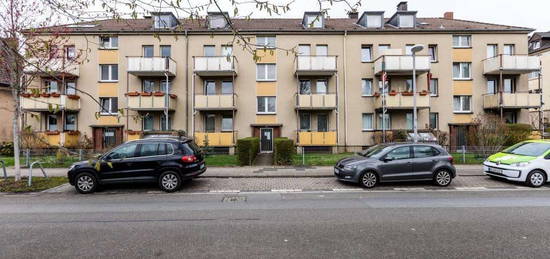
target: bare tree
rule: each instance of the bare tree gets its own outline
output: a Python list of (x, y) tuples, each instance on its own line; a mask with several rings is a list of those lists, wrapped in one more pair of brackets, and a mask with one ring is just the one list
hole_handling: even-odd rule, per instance
[(502, 150), (504, 144), (507, 142), (509, 129), (504, 121), (498, 115), (490, 114), (484, 114), (476, 117), (473, 121), (476, 125), (476, 129), (470, 132), (471, 134), (470, 138), (474, 143), (479, 152), (483, 154), (486, 157)]

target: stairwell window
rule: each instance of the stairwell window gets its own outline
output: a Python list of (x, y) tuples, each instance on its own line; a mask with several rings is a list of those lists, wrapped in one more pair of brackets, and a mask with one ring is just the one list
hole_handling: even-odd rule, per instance
[(166, 126), (166, 118), (165, 114), (162, 114), (160, 118), (160, 127), (161, 131), (168, 131), (172, 130), (172, 117), (170, 114), (168, 117), (168, 129)]
[(105, 49), (117, 49), (118, 47), (118, 37), (108, 36), (103, 36), (105, 37), (100, 37), (100, 48)]
[(109, 97), (105, 98), (101, 97), (98, 99), (100, 100), (101, 108), (100, 114), (103, 115), (114, 115), (118, 114), (118, 98), (116, 97)]
[(373, 86), (372, 88), (373, 80), (371, 79), (362, 79), (362, 96), (373, 96)]
[(154, 119), (152, 115), (148, 114), (143, 117), (143, 131), (150, 131), (154, 130)]
[(471, 96), (454, 96), (453, 99), (453, 109), (454, 113), (471, 113)]
[(362, 45), (361, 48), (361, 62), (371, 62), (372, 60), (372, 45)]
[(471, 80), (471, 63), (469, 62), (456, 62), (454, 63), (453, 64), (453, 79), (456, 80)]
[(257, 48), (276, 48), (276, 37), (274, 36), (259, 36), (257, 37), (256, 38), (256, 44)]
[(277, 77), (276, 68), (276, 64), (257, 64), (257, 77), (257, 81), (276, 81), (276, 75)]
[(109, 82), (114, 82), (118, 81), (118, 65), (116, 64), (101, 64), (103, 65), (99, 65), (100, 69), (100, 81)]
[(471, 35), (454, 35), (453, 38), (453, 48), (471, 48)]
[(430, 129), (439, 129), (439, 114), (436, 112), (431, 112), (429, 115), (429, 125)]
[(433, 62), (438, 62), (438, 56), (437, 49), (437, 45), (430, 45), (428, 46), (428, 50), (430, 57), (430, 61)]
[(257, 97), (257, 113), (260, 114), (275, 114), (276, 112), (276, 97), (274, 96), (260, 96), (262, 97)]
[(434, 97), (437, 96), (438, 96), (438, 79), (433, 78), (431, 79), (430, 80), (430, 96)]
[(70, 114), (66, 114), (64, 124), (64, 130), (67, 131), (75, 131), (76, 129), (76, 120), (77, 116), (78, 115), (69, 113)]
[(369, 131), (374, 129), (373, 120), (373, 114), (371, 113), (363, 113), (362, 116), (362, 125), (363, 131)]
[(47, 130), (50, 131), (56, 131), (58, 130), (57, 123), (57, 115), (48, 115), (47, 126)]
[(222, 119), (221, 130), (226, 132), (230, 132), (233, 131), (233, 117), (229, 116), (223, 116)]

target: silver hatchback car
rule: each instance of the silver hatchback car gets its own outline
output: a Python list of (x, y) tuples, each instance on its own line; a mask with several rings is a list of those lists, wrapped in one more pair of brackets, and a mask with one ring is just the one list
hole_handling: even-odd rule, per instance
[(453, 164), (453, 158), (445, 149), (438, 145), (421, 143), (393, 143), (391, 144), (382, 144), (374, 146), (361, 152), (356, 156), (340, 160), (334, 167), (334, 174), (339, 180), (344, 181), (358, 183), (367, 188), (373, 188), (380, 182), (426, 181), (431, 181), (438, 186), (449, 186), (456, 175), (456, 170)]

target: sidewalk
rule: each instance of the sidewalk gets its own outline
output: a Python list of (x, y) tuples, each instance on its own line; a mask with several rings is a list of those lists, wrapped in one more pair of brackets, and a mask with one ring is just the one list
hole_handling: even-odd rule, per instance
[[(333, 167), (320, 166), (308, 167), (276, 167), (254, 166), (248, 166), (246, 167), (209, 167), (208, 170), (200, 177), (209, 178), (258, 178), (291, 177), (333, 177)], [(483, 176), (482, 165), (456, 165), (458, 176)], [(44, 168), (48, 176), (67, 176), (67, 168)], [(33, 176), (42, 177), (42, 172), (38, 169), (33, 169)], [(7, 168), (8, 176), (14, 176), (15, 169), (11, 168)], [(29, 172), (29, 169), (21, 169), (22, 176), (27, 176)]]

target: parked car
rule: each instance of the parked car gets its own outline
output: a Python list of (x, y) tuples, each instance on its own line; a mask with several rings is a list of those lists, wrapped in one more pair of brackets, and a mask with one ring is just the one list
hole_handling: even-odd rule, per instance
[(361, 152), (357, 156), (340, 160), (334, 168), (334, 174), (339, 180), (344, 181), (358, 183), (367, 188), (372, 188), (381, 182), (425, 181), (431, 181), (439, 186), (449, 186), (456, 175), (456, 170), (453, 164), (453, 158), (445, 149), (438, 145), (421, 143), (416, 144), (410, 143), (394, 143), (390, 144), (380, 144)]
[(491, 177), (504, 179), (517, 182), (524, 182), (529, 186), (538, 188), (544, 185), (548, 180), (548, 172), (550, 172), (550, 141), (546, 140), (531, 140), (518, 143), (508, 148), (503, 151), (490, 156), (484, 163), (484, 173)]
[(183, 182), (198, 176), (206, 171), (204, 156), (200, 149), (191, 139), (162, 137), (163, 138), (151, 138), (127, 142), (103, 154), (96, 160), (88, 162), (81, 162), (75, 163), (69, 168), (68, 177), (70, 184), (75, 186), (77, 191), (84, 194), (94, 192), (101, 185), (116, 183), (129, 183), (156, 182), (162, 191), (171, 192), (177, 191), (181, 186)]

